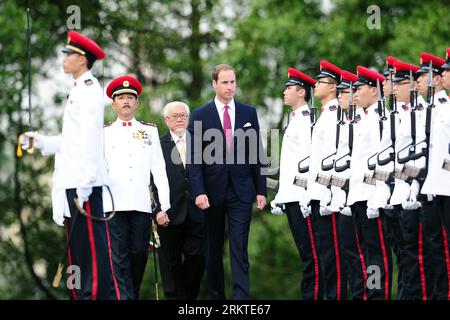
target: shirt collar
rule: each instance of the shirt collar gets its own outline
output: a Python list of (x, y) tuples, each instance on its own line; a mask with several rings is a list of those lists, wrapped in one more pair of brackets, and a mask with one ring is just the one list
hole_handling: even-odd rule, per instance
[[(225, 105), (215, 97), (214, 102), (218, 111), (223, 113), (224, 107)], [(230, 110), (234, 112), (235, 110), (235, 104), (234, 99), (232, 99), (229, 104), (227, 104)]]
[(137, 121), (135, 118), (132, 118), (132, 119), (128, 121), (124, 121), (118, 118), (117, 118), (115, 122), (118, 126), (125, 127), (135, 126)]
[(79, 86), (81, 84), (86, 80), (93, 77), (92, 72), (89, 70), (88, 70), (74, 81), (74, 86)]
[[(338, 102), (338, 100), (337, 99), (333, 99), (331, 100), (325, 104), (322, 108), (322, 112), (331, 111), (337, 110)], [(332, 110), (330, 110), (330, 106), (331, 107), (334, 106), (336, 107)]]
[[(175, 132), (170, 131), (170, 135), (171, 135), (172, 139), (176, 144), (180, 138), (179, 136), (174, 133)], [(181, 137), (185, 143), (186, 141), (186, 130), (183, 135)]]

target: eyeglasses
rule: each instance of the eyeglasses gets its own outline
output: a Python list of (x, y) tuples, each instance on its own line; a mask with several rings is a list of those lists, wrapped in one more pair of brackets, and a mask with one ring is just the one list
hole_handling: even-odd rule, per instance
[(403, 81), (401, 82), (394, 82), (394, 85), (400, 86), (401, 85), (410, 84), (410, 81)]
[(185, 113), (182, 113), (178, 114), (171, 114), (166, 117), (167, 119), (175, 121), (176, 120), (179, 118), (182, 120), (186, 120), (189, 116), (189, 115)]

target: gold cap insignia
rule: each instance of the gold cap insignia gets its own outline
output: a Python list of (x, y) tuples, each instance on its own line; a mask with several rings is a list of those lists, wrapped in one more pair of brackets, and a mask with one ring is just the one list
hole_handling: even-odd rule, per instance
[(129, 87), (129, 82), (128, 81), (124, 81), (123, 84), (124, 87)]

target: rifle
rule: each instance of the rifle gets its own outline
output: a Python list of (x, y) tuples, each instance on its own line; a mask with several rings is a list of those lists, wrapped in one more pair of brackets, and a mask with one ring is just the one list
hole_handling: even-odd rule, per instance
[[(395, 185), (394, 173), (395, 171), (395, 154), (396, 132), (396, 118), (398, 114), (397, 105), (395, 97), (393, 91), (393, 73), (394, 72), (390, 71), (390, 77), (391, 91), (389, 97), (389, 101), (391, 110), (390, 115), (390, 127), (391, 141), (391, 145), (379, 152), (377, 156), (377, 162), (379, 166), (384, 166), (392, 162), (394, 162), (393, 168), (391, 172), (375, 171), (375, 179), (378, 180), (383, 181), (388, 184), (392, 195)], [(391, 150), (388, 157), (383, 159), (382, 160), (380, 156), (388, 150)]]
[[(411, 138), (411, 142), (403, 148), (397, 152), (397, 160), (399, 164), (405, 164), (411, 160), (416, 158), (416, 118), (415, 111), (417, 104), (416, 100), (417, 98), (417, 91), (414, 90), (414, 82), (413, 77), (412, 70), (411, 68), (409, 73), (410, 79), (410, 103), (411, 107), (410, 118), (411, 125), (410, 126)], [(396, 178), (410, 182), (410, 180), (412, 176), (416, 177), (419, 173), (419, 171), (413, 169), (413, 167), (405, 165), (401, 171), (396, 170), (395, 175)], [(408, 155), (402, 158), (401, 155), (405, 150), (408, 150)]]
[[(379, 122), (380, 140), (381, 140), (383, 131), (384, 121), (388, 119), (386, 118), (384, 109), (385, 110), (381, 93), (380, 83), (378, 79), (377, 80), (377, 85), (378, 103), (378, 107), (377, 109), (379, 117)], [(375, 185), (376, 184), (375, 177), (374, 179), (375, 174), (376, 162), (371, 163), (373, 158), (377, 157), (378, 153), (378, 151), (367, 159), (367, 166), (370, 171), (374, 171), (372, 175), (366, 174), (364, 176), (364, 180), (363, 182), (371, 185)]]
[[(314, 105), (314, 94), (312, 86), (310, 92), (311, 92), (310, 97), (311, 100), (310, 105), (310, 114), (311, 130), (311, 134), (312, 136), (313, 129), (317, 121), (317, 109)], [(299, 173), (305, 173), (309, 171), (309, 164), (307, 165), (301, 165), (311, 157), (309, 155), (303, 159), (299, 161), (298, 165), (298, 169)], [(297, 184), (295, 178), (294, 180), (294, 184)]]
[(335, 147), (335, 151), (331, 154), (323, 159), (322, 160), (321, 165), (321, 169), (324, 171), (328, 171), (334, 168), (335, 159), (334, 161), (334, 158), (330, 164), (325, 164), (325, 161), (332, 157), (336, 155), (339, 144), (340, 134), (340, 126), (344, 124), (344, 120), (343, 119), (344, 113), (340, 106), (338, 106), (337, 111), (336, 133)]
[[(428, 106), (426, 112), (425, 139), (417, 143), (412, 144), (409, 146), (409, 152), (408, 156), (400, 160), (405, 163), (411, 160), (416, 160), (422, 157), (425, 157), (425, 168), (419, 168), (412, 166), (405, 165), (403, 169), (403, 173), (412, 178), (417, 178), (420, 185), (422, 187), (428, 172), (429, 166), (429, 157), (430, 137), (431, 131), (432, 111), (434, 108), (434, 95), (433, 76), (432, 61), (430, 61), (429, 70), (429, 78), (427, 94)], [(421, 149), (418, 153), (417, 150), (421, 144), (426, 144)]]

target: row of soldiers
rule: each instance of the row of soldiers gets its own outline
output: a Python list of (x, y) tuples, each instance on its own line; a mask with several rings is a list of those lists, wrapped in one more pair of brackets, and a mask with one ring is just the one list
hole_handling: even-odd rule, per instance
[[(303, 299), (346, 299), (348, 286), (353, 299), (390, 299), (393, 278), (392, 251), (396, 256), (398, 271), (398, 299), (450, 299), (450, 257), (449, 253), (450, 209), (450, 100), (445, 91), (450, 89), (450, 47), (446, 53), (446, 60), (427, 53), (420, 54), (420, 67), (391, 57), (386, 58), (387, 68), (383, 74), (362, 66), (357, 66), (357, 75), (342, 69), (323, 59), (320, 64), (320, 74), (314, 79), (295, 69), (289, 69), (284, 94), (284, 103), (292, 108), (290, 120), (284, 133), (281, 151), (278, 191), (270, 206), (273, 214), (286, 214), (303, 266), (301, 289)], [(316, 98), (321, 100), (321, 115), (317, 120), (316, 109), (308, 106)]]

